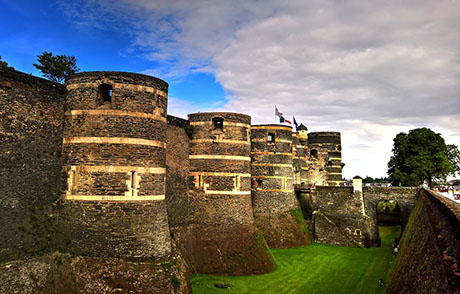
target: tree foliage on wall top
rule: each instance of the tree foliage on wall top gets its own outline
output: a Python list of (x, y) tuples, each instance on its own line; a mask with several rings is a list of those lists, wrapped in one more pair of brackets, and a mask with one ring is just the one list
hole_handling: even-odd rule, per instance
[(61, 55), (57, 55), (53, 56), (53, 53), (49, 52), (43, 52), (41, 55), (37, 55), (37, 63), (32, 64), (42, 72), (43, 76), (54, 82), (62, 83), (72, 75), (79, 71), (79, 69), (76, 64), (76, 58), (73, 56)]
[(408, 134), (404, 133), (399, 133), (394, 139), (393, 150), (393, 155), (388, 164), (388, 172), (390, 180), (393, 185), (418, 186), (427, 181), (431, 188), (433, 180), (440, 181), (445, 181), (446, 177), (460, 172), (460, 153), (456, 145), (447, 145), (441, 135), (427, 128), (411, 129)]

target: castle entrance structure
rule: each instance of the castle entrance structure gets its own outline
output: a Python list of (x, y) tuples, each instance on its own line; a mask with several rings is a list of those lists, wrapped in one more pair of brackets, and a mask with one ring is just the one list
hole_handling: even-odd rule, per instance
[(115, 257), (140, 260), (158, 259), (170, 255), (171, 245), (165, 200), (165, 154), (166, 119), (168, 83), (153, 77), (131, 73), (109, 72), (87, 72), (74, 75), (67, 83), (66, 115), (63, 144), (63, 175), (65, 184), (63, 199), (63, 207), (59, 217), (61, 247), (77, 255)]

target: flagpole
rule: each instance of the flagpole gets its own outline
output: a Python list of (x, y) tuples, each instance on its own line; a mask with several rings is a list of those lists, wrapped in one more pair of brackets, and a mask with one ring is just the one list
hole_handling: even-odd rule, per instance
[(274, 116), (275, 120), (275, 125), (276, 123), (276, 104), (275, 106), (275, 110), (274, 114), (275, 112), (275, 118)]

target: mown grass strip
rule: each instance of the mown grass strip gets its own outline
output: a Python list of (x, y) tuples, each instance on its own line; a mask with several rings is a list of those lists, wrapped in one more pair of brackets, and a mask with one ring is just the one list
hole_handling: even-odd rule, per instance
[[(205, 275), (195, 275), (191, 278), (193, 294), (232, 293), (241, 293), (287, 294), (291, 293), (314, 294), (341, 294), (364, 293), (368, 294), (377, 293), (385, 293), (384, 289), (379, 286), (378, 280), (381, 278), (388, 283), (391, 265), (394, 260), (391, 246), (397, 231), (397, 227), (380, 227), (383, 248), (353, 248), (316, 244), (308, 246), (289, 249), (271, 249), (278, 267), (274, 272), (263, 275), (240, 277), (225, 277)], [(230, 284), (231, 289), (216, 289), (213, 284), (221, 282)]]

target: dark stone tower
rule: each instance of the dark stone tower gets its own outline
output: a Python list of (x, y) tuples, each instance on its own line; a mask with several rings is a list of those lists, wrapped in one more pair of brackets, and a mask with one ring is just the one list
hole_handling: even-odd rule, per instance
[(67, 81), (66, 121), (64, 130), (63, 149), (63, 174), (66, 184), (62, 210), (60, 217), (62, 247), (75, 254), (90, 256), (105, 256), (144, 260), (161, 258), (170, 255), (171, 245), (165, 201), (165, 170), (167, 83), (157, 78), (138, 74), (114, 72), (88, 72), (77, 74)]
[(189, 115), (190, 124), (193, 128), (190, 144), (190, 156), (189, 189), (191, 216), (191, 228), (192, 232), (188, 252), (199, 273), (230, 274), (236, 275), (268, 272), (273, 269), (274, 264), (263, 237), (255, 228), (251, 199), (250, 117), (244, 114), (232, 113), (195, 113)]
[(341, 137), (340, 132), (313, 132), (308, 134), (308, 145), (310, 149), (310, 157), (314, 157), (317, 156), (317, 160), (323, 160), (325, 165), (324, 167), (326, 178), (326, 184), (332, 186), (338, 186), (343, 182), (342, 177), (342, 170), (344, 165), (341, 158)]
[(252, 148), (251, 152), (252, 164), (252, 194), (254, 215), (256, 226), (264, 235), (270, 247), (284, 248), (305, 245), (307, 244), (304, 223), (300, 211), (297, 210), (298, 205), (294, 192), (293, 178), (292, 127), (281, 125), (253, 125), (251, 128), (251, 143)]

